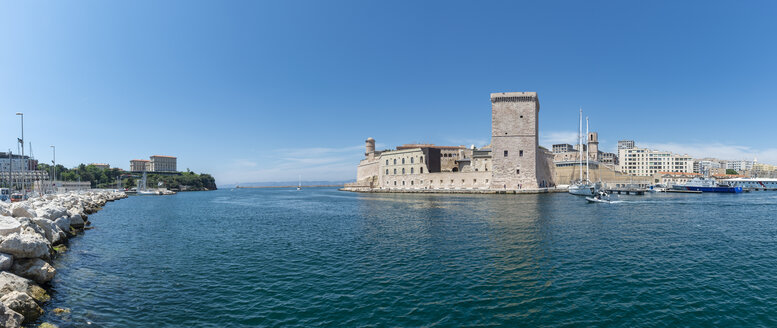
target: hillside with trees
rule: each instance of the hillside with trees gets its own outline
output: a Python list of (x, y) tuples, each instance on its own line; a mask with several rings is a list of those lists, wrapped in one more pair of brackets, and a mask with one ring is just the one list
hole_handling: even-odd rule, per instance
[[(116, 188), (117, 184), (117, 178), (121, 180), (121, 184), (122, 188), (129, 188), (136, 187), (137, 182), (140, 180), (141, 174), (128, 172), (117, 168), (101, 168), (91, 165), (80, 164), (79, 166), (69, 169), (61, 165), (56, 165), (56, 170), (57, 180), (66, 181), (90, 181), (92, 188)], [(162, 186), (169, 189), (194, 191), (199, 190), (217, 190), (215, 179), (209, 174), (202, 173), (198, 174), (188, 170), (184, 172), (174, 172), (163, 174), (151, 173), (147, 173), (147, 184), (149, 188), (156, 188), (159, 182), (162, 182)], [(37, 169), (51, 172), (51, 165), (40, 163)]]

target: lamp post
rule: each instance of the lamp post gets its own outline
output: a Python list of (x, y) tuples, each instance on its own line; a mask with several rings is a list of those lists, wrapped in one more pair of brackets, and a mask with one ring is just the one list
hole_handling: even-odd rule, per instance
[(20, 112), (18, 112), (15, 114), (21, 117), (21, 137), (20, 141), (21, 145), (21, 151), (22, 171), (21, 169), (22, 177), (22, 187), (23, 191), (24, 199), (26, 199), (26, 170), (24, 156), (24, 127), (23, 120), (24, 114)]
[(51, 168), (52, 174), (52, 185), (51, 183), (52, 191), (56, 190), (55, 189), (56, 173), (56, 150), (54, 145), (49, 146), (51, 147), (53, 152), (52, 169)]

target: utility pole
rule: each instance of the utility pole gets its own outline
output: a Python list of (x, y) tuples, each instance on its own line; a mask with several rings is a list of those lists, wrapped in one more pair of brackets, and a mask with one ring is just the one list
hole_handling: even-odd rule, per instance
[(22, 171), (21, 169), (22, 177), (22, 187), (23, 191), (24, 199), (26, 199), (26, 178), (25, 174), (26, 170), (24, 163), (24, 125), (23, 120), (24, 114), (20, 112), (18, 112), (15, 114), (21, 117), (21, 139), (19, 140), (21, 144), (21, 149)]

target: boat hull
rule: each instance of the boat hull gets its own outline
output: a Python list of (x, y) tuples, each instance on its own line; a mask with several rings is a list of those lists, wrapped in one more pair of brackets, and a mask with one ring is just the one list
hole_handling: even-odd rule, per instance
[(678, 190), (697, 191), (704, 192), (727, 193), (742, 193), (742, 187), (712, 187), (690, 186), (674, 186), (673, 189)]
[(570, 186), (568, 191), (570, 194), (582, 196), (594, 196), (596, 192), (596, 190), (595, 186), (591, 185), (574, 185)]

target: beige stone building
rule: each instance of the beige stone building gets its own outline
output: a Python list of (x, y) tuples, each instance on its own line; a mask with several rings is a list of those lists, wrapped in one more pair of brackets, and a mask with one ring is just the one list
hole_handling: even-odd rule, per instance
[(146, 172), (151, 171), (150, 166), (150, 160), (134, 159), (130, 161), (130, 171), (135, 172)]
[(409, 144), (398, 147), (394, 150), (375, 151), (375, 139), (367, 138), (365, 148), (365, 157), (357, 166), (357, 182), (345, 185), (345, 190), (360, 191), (447, 190), (465, 191), (488, 190), (535, 190), (556, 185), (553, 181), (552, 153), (538, 146), (538, 126), (539, 102), (536, 92), (491, 93), (492, 115), (492, 145), (480, 149), (473, 147), (467, 148), (463, 146), (439, 146), (427, 144)]
[(152, 172), (177, 172), (177, 158), (172, 156), (154, 155), (150, 157), (150, 168)]
[(641, 176), (651, 176), (660, 172), (689, 173), (694, 173), (694, 161), (692, 157), (688, 155), (680, 155), (665, 151), (654, 150), (645, 148), (621, 148), (619, 143), (619, 170), (625, 174)]

